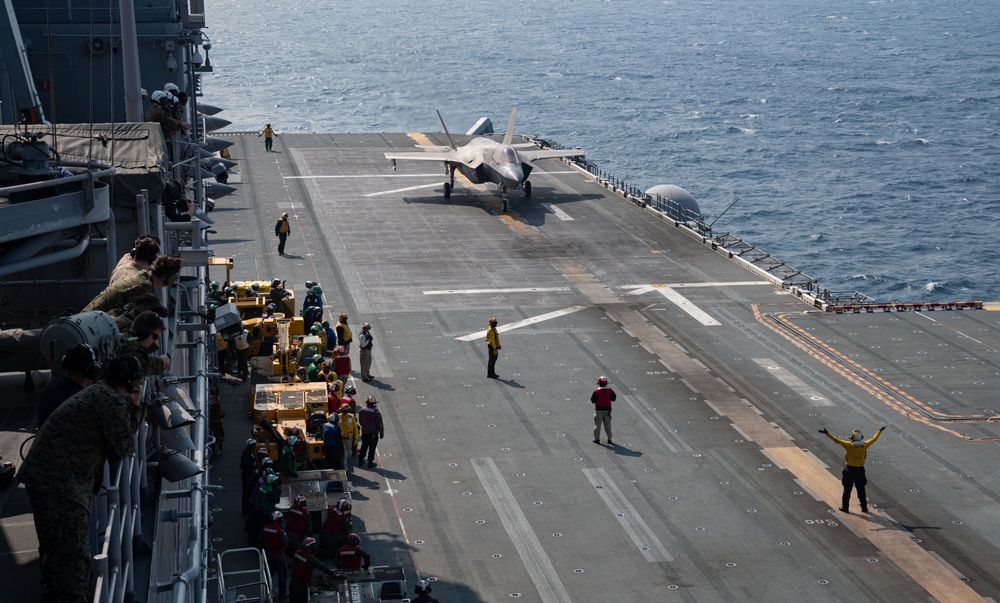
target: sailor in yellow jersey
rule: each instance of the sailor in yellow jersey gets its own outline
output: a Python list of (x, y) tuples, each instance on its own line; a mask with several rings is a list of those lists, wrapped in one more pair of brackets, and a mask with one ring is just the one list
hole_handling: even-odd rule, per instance
[(849, 440), (841, 439), (831, 434), (824, 428), (818, 431), (845, 448), (845, 466), (842, 472), (842, 481), (844, 488), (842, 499), (842, 504), (839, 510), (849, 514), (849, 501), (852, 488), (856, 488), (862, 512), (868, 513), (865, 487), (867, 483), (864, 466), (867, 455), (867, 450), (879, 437), (886, 427), (884, 424), (871, 439), (864, 440), (863, 435), (859, 430), (853, 430)]
[(272, 151), (273, 140), (273, 136), (277, 135), (272, 128), (270, 123), (268, 123), (263, 130), (259, 133), (258, 137), (263, 136), (265, 139), (265, 151), (268, 152)]
[(501, 348), (499, 334), (496, 328), (498, 323), (497, 318), (491, 317), (488, 322), (488, 328), (486, 332), (486, 340), (488, 347), (488, 378), (499, 379), (499, 375), (496, 373), (495, 366), (499, 351)]

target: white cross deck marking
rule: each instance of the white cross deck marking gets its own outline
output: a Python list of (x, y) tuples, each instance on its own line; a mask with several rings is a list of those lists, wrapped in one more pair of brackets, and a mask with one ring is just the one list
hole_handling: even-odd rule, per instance
[(438, 290), (424, 291), (423, 295), (440, 295), (463, 294), (480, 294), (503, 293), (549, 292), (566, 292), (570, 291), (570, 287), (526, 287), (524, 288), (512, 288), (480, 289), (448, 290)]
[[(566, 315), (577, 312), (586, 308), (586, 306), (575, 306), (559, 310), (523, 320), (498, 326), (497, 331), (501, 333)], [(454, 338), (460, 341), (472, 341), (485, 338), (486, 331), (484, 330), (467, 335)]]
[(387, 195), (423, 189), (430, 188), (434, 188), (440, 186), (440, 183), (434, 182), (436, 183), (413, 186), (397, 189), (374, 192), (363, 195), (363, 197), (369, 198), (371, 197)]
[(672, 288), (658, 288), (659, 293), (683, 310), (700, 323), (706, 326), (721, 326), (721, 323), (717, 321), (709, 315)]
[(559, 220), (564, 221), (572, 221), (575, 219), (570, 216), (566, 212), (550, 203), (541, 203), (540, 205), (545, 208), (549, 212), (554, 214)]

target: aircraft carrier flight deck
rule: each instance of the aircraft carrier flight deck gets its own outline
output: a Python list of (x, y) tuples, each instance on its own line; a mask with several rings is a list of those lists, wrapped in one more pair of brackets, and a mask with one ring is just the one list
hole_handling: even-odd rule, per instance
[[(442, 134), (282, 134), (269, 154), (256, 136), (231, 136), (240, 190), (216, 206), (215, 255), (235, 259), (234, 279), (285, 279), (293, 289), (310, 279), (323, 284), (327, 317), (347, 312), (356, 329), (365, 321), (374, 325), (374, 382), (358, 384), (360, 398), (375, 393), (387, 423), (378, 466), (354, 472), (355, 513), (365, 524), (364, 542), (378, 564), (401, 564), (411, 577), (434, 578), (434, 594), (442, 601), (812, 601), (963, 601), (1000, 599), (997, 471), (992, 464), (1000, 434), (995, 397), (1000, 313), (974, 308), (824, 312), (724, 256), (684, 230), (611, 192), (592, 176), (561, 160), (538, 161), (530, 200), (512, 190), (506, 214), (495, 188), (458, 181), (448, 202), (441, 193), (446, 176), (438, 165), (400, 163), (394, 171), (383, 153), (413, 150), (416, 143), (448, 144)], [(883, 423), (889, 426), (868, 453), (870, 514), (839, 512), (843, 450), (817, 431), (824, 427), (843, 437), (857, 427), (870, 437)], [(603, 373), (619, 395), (613, 413), (614, 445), (594, 444), (591, 393)], [(227, 431), (233, 442), (242, 440), (246, 385), (230, 380)], [(491, 316), (499, 320), (501, 346), (497, 380), (487, 379), (484, 331)], [(293, 226), (284, 257), (277, 254), (274, 221), (288, 211)], [(236, 525), (220, 545), (236, 545), (241, 535)], [(236, 463), (235, 451), (215, 461)]]

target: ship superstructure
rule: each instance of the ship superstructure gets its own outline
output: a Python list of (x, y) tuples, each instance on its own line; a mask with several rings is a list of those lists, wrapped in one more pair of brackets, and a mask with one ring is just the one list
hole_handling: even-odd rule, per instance
[[(211, 451), (220, 445), (209, 426), (214, 355), (214, 327), (206, 307), (206, 272), (209, 254), (204, 220), (174, 222), (167, 219), (161, 199), (167, 180), (178, 179), (202, 213), (211, 208), (214, 179), (204, 132), (220, 125), (197, 112), (202, 73), (211, 69), (202, 1), (161, 0), (135, 5), (130, 1), (81, 4), (5, 0), (0, 20), (0, 220), (0, 362), (4, 373), (20, 374), (12, 399), (33, 400), (69, 345), (91, 342), (106, 359), (128, 337), (100, 313), (80, 313), (81, 309), (107, 286), (110, 273), (141, 232), (158, 236), (162, 253), (183, 257), (185, 266), (177, 282), (158, 291), (168, 328), (159, 341), (160, 352), (171, 355), (170, 373), (147, 381), (145, 392), (149, 418), (137, 436), (136, 454), (108, 468), (95, 502), (90, 526), (96, 601), (204, 601), (210, 561)], [(23, 580), (5, 580), (5, 599), (30, 600), (38, 598), (36, 573), (22, 570), (37, 562), (29, 534), (3, 531), (3, 546), (18, 553), (4, 557), (4, 576), (24, 576)], [(143, 122), (150, 96), (168, 85), (187, 101), (177, 112), (177, 120), (191, 125), (185, 132), (170, 136), (159, 124)], [(30, 449), (31, 420), (26, 417), (4, 440), (4, 451), (11, 460)], [(23, 525), (32, 525), (20, 489), (6, 497), (7, 511), (22, 508)]]

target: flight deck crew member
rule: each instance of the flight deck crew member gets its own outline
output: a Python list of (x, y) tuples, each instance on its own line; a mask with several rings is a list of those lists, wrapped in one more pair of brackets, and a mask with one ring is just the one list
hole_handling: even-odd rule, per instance
[(312, 555), (317, 542), (315, 538), (308, 537), (303, 540), (303, 547), (296, 551), (292, 559), (292, 564), (290, 586), (290, 603), (308, 603), (309, 599), (308, 587), (312, 577), (313, 571), (317, 569), (333, 577), (335, 573)]
[(278, 585), (278, 599), (286, 599), (288, 584), (288, 567), (286, 557), (286, 548), (289, 544), (289, 539), (285, 529), (281, 525), (284, 519), (282, 512), (275, 510), (271, 516), (271, 522), (263, 527), (258, 537), (258, 545), (264, 552), (270, 570), (277, 573)]
[(495, 370), (495, 366), (499, 351), (501, 348), (499, 334), (496, 328), (498, 322), (495, 317), (491, 317), (488, 322), (488, 328), (486, 332), (486, 341), (488, 348), (488, 378), (500, 378)]
[(87, 602), (93, 598), (93, 589), (89, 584), (92, 557), (88, 537), (88, 524), (94, 496), (103, 472), (104, 462), (119, 462), (133, 451), (135, 439), (143, 414), (140, 404), (144, 371), (139, 359), (128, 356), (111, 359), (104, 378), (72, 396), (54, 410), (42, 426), (16, 476), (24, 484), (33, 513), (41, 566), (41, 601)]
[[(244, 451), (241, 452), (240, 463), (242, 488), (242, 492), (246, 492), (249, 487), (248, 481), (256, 480), (257, 455), (256, 452), (256, 441), (253, 437), (246, 440)], [(249, 503), (248, 496), (243, 495), (242, 497), (242, 513), (247, 514), (249, 510)]]
[(335, 555), (340, 548), (346, 544), (349, 536), (353, 531), (352, 504), (345, 499), (340, 499), (327, 509), (327, 516), (322, 527), (320, 538), (320, 547), (328, 554)]
[(335, 562), (337, 566), (343, 569), (352, 570), (363, 569), (367, 570), (370, 565), (371, 561), (370, 555), (360, 547), (361, 540), (359, 534), (351, 533), (347, 540), (347, 544), (340, 548), (337, 553), (335, 558)]
[(345, 313), (340, 313), (338, 322), (335, 326), (338, 344), (339, 345), (345, 347), (345, 354), (349, 354), (350, 345), (353, 340), (352, 332), (348, 325), (348, 315)]
[(272, 149), (273, 141), (273, 136), (277, 136), (276, 135), (269, 122), (257, 137), (263, 136), (265, 139), (265, 151), (269, 153)]
[(427, 580), (422, 579), (415, 585), (414, 590), (416, 597), (411, 599), (410, 598), (410, 603), (438, 603), (437, 599), (431, 596), (432, 588)]
[(373, 338), (371, 334), (371, 326), (368, 322), (363, 324), (359, 340), (360, 350), (360, 368), (363, 382), (369, 382), (375, 378), (371, 373)]
[(297, 495), (294, 500), (286, 515), (286, 530), (289, 540), (289, 545), (288, 552), (292, 552), (301, 548), (304, 538), (313, 535), (312, 523), (307, 504), (307, 498), (303, 495)]
[(249, 331), (244, 328), (241, 333), (233, 338), (233, 341), (237, 362), (239, 378), (245, 382), (249, 377), (249, 351), (250, 345), (248, 340), (250, 335)]
[(279, 255), (284, 255), (284, 251), (287, 238), (290, 233), (290, 226), (288, 218), (288, 213), (284, 212), (275, 225), (275, 234), (279, 239), (278, 249)]
[(345, 382), (349, 377), (351, 373), (351, 361), (346, 346), (340, 345), (337, 349), (337, 355), (333, 360), (333, 367), (338, 379)]
[(591, 401), (595, 408), (594, 421), (595, 425), (594, 432), (594, 443), (600, 443), (599, 439), (601, 427), (603, 425), (608, 444), (613, 444), (612, 438), (611, 419), (612, 402), (616, 401), (616, 394), (613, 389), (608, 386), (608, 377), (601, 375), (597, 380), (598, 387), (594, 390), (591, 397)]
[(342, 470), (344, 467), (344, 449), (341, 431), (338, 422), (338, 415), (335, 413), (331, 413), (327, 423), (323, 425), (322, 436), (324, 444), (324, 463), (326, 469)]
[(361, 445), (358, 454), (358, 467), (364, 467), (364, 458), (367, 452), (369, 468), (377, 467), (375, 460), (376, 448), (379, 440), (384, 438), (384, 426), (382, 416), (377, 407), (377, 400), (375, 395), (370, 395), (367, 399), (365, 408), (360, 409), (357, 414), (358, 422), (361, 432)]
[(887, 426), (883, 425), (872, 438), (864, 441), (863, 434), (858, 430), (853, 430), (849, 440), (840, 439), (831, 434), (824, 428), (818, 431), (845, 448), (845, 466), (842, 472), (842, 483), (844, 487), (840, 511), (849, 513), (849, 501), (852, 488), (856, 488), (862, 512), (868, 513), (865, 487), (867, 483), (864, 466), (867, 454), (867, 448), (875, 442)]
[(330, 325), (329, 321), (325, 320), (320, 323), (326, 335), (326, 355), (332, 356), (338, 346), (336, 330)]
[(338, 412), (338, 424), (341, 430), (342, 439), (344, 451), (344, 463), (346, 472), (350, 476), (352, 473), (352, 465), (351, 460), (356, 453), (358, 444), (358, 433), (359, 431), (356, 416), (352, 413), (350, 405), (343, 404)]

